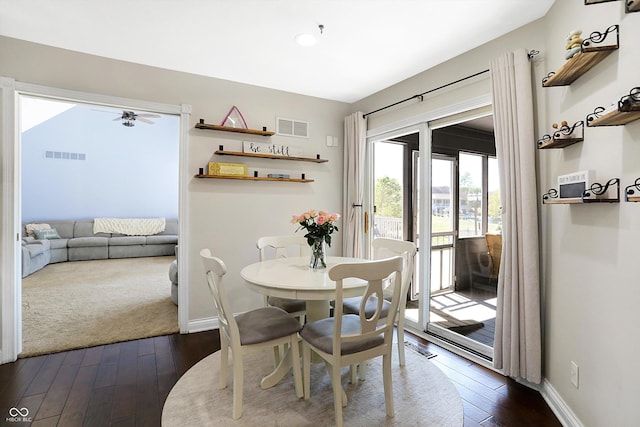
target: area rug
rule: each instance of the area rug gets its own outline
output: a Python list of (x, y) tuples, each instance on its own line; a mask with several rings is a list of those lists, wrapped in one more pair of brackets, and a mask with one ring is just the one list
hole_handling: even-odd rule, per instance
[[(292, 375), (288, 375), (278, 384), (272, 388), (264, 390), (260, 388), (259, 380), (273, 368), (270, 351), (258, 351), (245, 357), (243, 416), (237, 420), (232, 420), (232, 388), (231, 369), (229, 369), (228, 388), (217, 389), (220, 360), (220, 352), (213, 353), (195, 365), (182, 376), (172, 389), (164, 405), (162, 416), (162, 427), (203, 426), (233, 426), (237, 427), (270, 426), (330, 426), (335, 425), (332, 390), (325, 364), (312, 364), (311, 381), (311, 398), (307, 400), (296, 398)], [(344, 425), (349, 427), (396, 426), (417, 426), (458, 427), (463, 425), (463, 405), (456, 388), (443, 372), (426, 357), (418, 353), (408, 346), (406, 350), (406, 367), (398, 366), (395, 348), (392, 369), (395, 418), (386, 417), (380, 357), (368, 362), (366, 380), (354, 385), (349, 383), (349, 371), (346, 367), (342, 372), (342, 382), (348, 398), (348, 405), (343, 409)]]
[(178, 332), (177, 308), (171, 299), (171, 286), (168, 275), (169, 266), (174, 257), (164, 257), (132, 258), (68, 262), (52, 264), (22, 280), (23, 351), (18, 357), (25, 357), (168, 334)]

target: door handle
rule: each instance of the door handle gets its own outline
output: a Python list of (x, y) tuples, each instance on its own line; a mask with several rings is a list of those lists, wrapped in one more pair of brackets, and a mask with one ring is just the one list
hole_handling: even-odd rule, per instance
[(368, 233), (369, 223), (369, 218), (368, 211), (365, 211), (364, 214), (364, 233), (366, 234)]

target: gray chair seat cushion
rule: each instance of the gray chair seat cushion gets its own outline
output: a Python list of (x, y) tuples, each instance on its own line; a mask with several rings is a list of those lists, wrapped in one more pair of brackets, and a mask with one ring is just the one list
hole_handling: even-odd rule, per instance
[(306, 300), (297, 300), (275, 297), (268, 297), (268, 304), (271, 306), (280, 308), (288, 313), (295, 313), (307, 310), (306, 309)]
[[(359, 314), (360, 308), (361, 297), (343, 298), (343, 312), (346, 314)], [(365, 307), (365, 316), (368, 318), (372, 317), (377, 307), (377, 297), (372, 297), (367, 300)], [(380, 318), (386, 318), (388, 314), (391, 304), (388, 300), (383, 300)]]
[(299, 322), (294, 318), (289, 316), (284, 310), (274, 307), (264, 307), (237, 315), (235, 319), (239, 329), (242, 345), (248, 345), (261, 343), (293, 334), (299, 331), (301, 327)]
[[(305, 324), (300, 333), (301, 337), (315, 347), (326, 353), (333, 354), (333, 339), (335, 319), (332, 317)], [(374, 338), (347, 343), (343, 343), (341, 350), (341, 355), (351, 354), (382, 345), (384, 341), (383, 335), (377, 335)], [(360, 333), (360, 321), (358, 315), (351, 314), (347, 314), (342, 316), (342, 335), (356, 333)]]

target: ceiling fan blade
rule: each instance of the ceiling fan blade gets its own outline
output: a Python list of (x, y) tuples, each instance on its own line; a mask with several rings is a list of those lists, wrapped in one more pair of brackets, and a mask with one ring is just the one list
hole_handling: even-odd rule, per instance
[(142, 114), (136, 114), (137, 117), (145, 117), (156, 118), (160, 118), (161, 116), (157, 114), (151, 113), (144, 113)]
[(117, 117), (112, 120), (113, 121), (118, 121), (122, 119), (122, 117)]
[(136, 120), (140, 121), (144, 123), (150, 124), (154, 124), (154, 122), (145, 118), (138, 116), (137, 115)]

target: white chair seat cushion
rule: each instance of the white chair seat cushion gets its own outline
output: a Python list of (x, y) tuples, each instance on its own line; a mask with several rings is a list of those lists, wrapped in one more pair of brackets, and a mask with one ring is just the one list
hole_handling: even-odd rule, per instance
[(268, 297), (268, 304), (271, 306), (277, 307), (282, 309), (288, 313), (294, 313), (301, 312), (306, 310), (306, 300), (298, 300), (290, 299), (275, 297)]
[[(309, 323), (304, 326), (300, 332), (301, 337), (313, 346), (328, 354), (333, 354), (334, 318), (326, 318), (318, 321)], [(384, 342), (384, 335), (379, 335), (371, 339), (364, 340), (353, 342), (343, 343), (341, 351), (343, 355), (359, 352), (382, 345)], [(352, 314), (347, 314), (342, 316), (342, 334), (360, 333), (360, 323), (359, 316)]]
[(239, 329), (241, 344), (246, 345), (257, 344), (269, 341), (296, 333), (300, 330), (301, 326), (298, 320), (288, 315), (284, 310), (274, 307), (264, 307), (237, 315), (235, 319)]
[[(354, 297), (350, 298), (343, 299), (343, 312), (346, 314), (358, 314), (360, 311), (360, 305), (362, 297)], [(374, 313), (377, 307), (377, 297), (372, 297), (367, 300), (365, 307), (365, 314), (367, 318), (370, 318)], [(391, 304), (388, 300), (383, 300), (380, 318), (386, 318), (388, 314)]]

